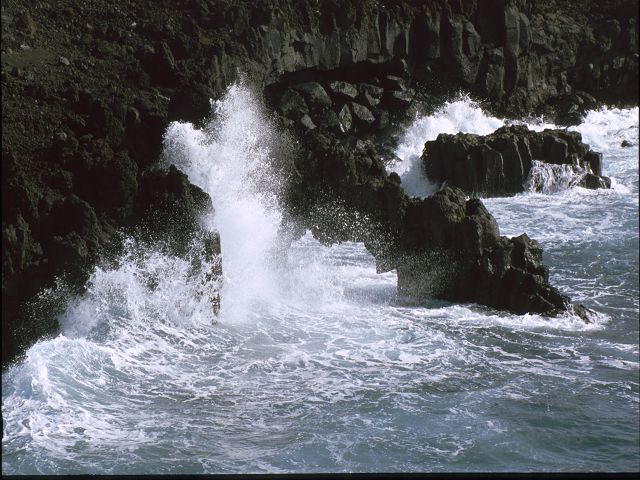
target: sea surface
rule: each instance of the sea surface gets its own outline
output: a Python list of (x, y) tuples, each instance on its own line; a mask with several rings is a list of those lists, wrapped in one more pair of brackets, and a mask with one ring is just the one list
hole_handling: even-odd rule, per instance
[[(191, 257), (182, 259), (130, 240), (127, 252), (112, 270), (95, 269), (85, 296), (70, 299), (60, 320), (62, 334), (33, 344), (24, 358), (2, 372), (2, 474), (157, 473), (497, 471), (639, 471), (639, 361), (638, 108), (593, 110), (577, 128), (586, 143), (604, 154), (604, 174), (613, 178), (613, 189), (591, 191), (574, 186), (581, 172), (565, 172), (555, 182), (542, 165), (535, 172), (545, 184), (544, 192), (483, 200), (506, 236), (525, 233), (541, 242), (553, 285), (598, 313), (589, 325), (569, 314), (555, 318), (504, 313), (483, 306), (432, 301), (410, 303), (396, 297), (396, 273), (376, 274), (373, 258), (361, 244), (347, 243), (326, 248), (307, 234), (283, 254), (277, 233), (281, 216), (275, 197), (279, 183), (274, 161), (281, 137), (249, 90), (238, 83), (214, 106), (215, 114), (206, 128), (198, 131), (190, 124), (172, 124), (166, 132), (164, 164), (173, 163), (212, 196), (214, 208), (202, 221), (222, 235), (223, 281), (207, 276), (210, 260), (202, 258), (196, 241)], [(400, 173), (404, 187), (411, 195), (424, 196), (440, 188), (424, 178), (417, 159), (425, 142), (442, 133), (469, 132), (487, 134), (511, 121), (490, 117), (467, 97), (448, 102), (432, 116), (416, 118), (402, 137), (397, 153), (401, 161), (389, 168)], [(221, 288), (220, 314), (214, 315), (210, 298)], [(528, 125), (539, 130), (549, 126), (543, 119)], [(621, 148), (624, 139), (634, 146)]]

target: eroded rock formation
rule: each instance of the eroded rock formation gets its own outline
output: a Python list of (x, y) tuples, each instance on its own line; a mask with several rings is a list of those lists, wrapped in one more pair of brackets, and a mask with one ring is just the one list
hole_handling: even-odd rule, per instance
[(610, 178), (602, 176), (602, 154), (592, 151), (582, 140), (580, 133), (563, 130), (545, 130), (541, 132), (530, 131), (526, 126), (501, 127), (491, 135), (483, 136), (472, 134), (440, 134), (437, 139), (426, 143), (421, 158), (426, 175), (432, 180), (461, 188), (468, 194), (488, 196), (498, 196), (523, 192), (530, 175), (534, 160), (555, 165), (567, 165), (582, 175), (579, 185), (588, 188), (610, 188)]

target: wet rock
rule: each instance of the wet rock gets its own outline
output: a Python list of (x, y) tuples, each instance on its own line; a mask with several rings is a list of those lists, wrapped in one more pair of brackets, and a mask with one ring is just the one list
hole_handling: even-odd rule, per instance
[[(522, 192), (532, 167), (532, 160), (561, 165), (572, 165), (586, 170), (596, 178), (601, 178), (601, 154), (592, 151), (583, 142), (579, 133), (560, 130), (546, 130), (542, 132), (529, 131), (525, 126), (501, 127), (490, 135), (459, 134), (455, 135), (441, 134), (436, 140), (425, 143), (422, 159), (426, 174), (431, 179), (459, 187), (469, 194), (478, 193), (489, 196), (497, 196)], [(585, 185), (589, 185), (593, 188), (608, 188), (607, 180), (597, 181), (585, 176)]]
[(364, 105), (370, 108), (374, 108), (378, 106), (382, 99), (385, 90), (381, 87), (369, 84), (360, 84), (359, 87), (360, 95), (357, 100)]
[(620, 145), (621, 147), (625, 148), (633, 146), (633, 144), (627, 140), (623, 140)]
[(351, 130), (353, 119), (348, 105), (343, 105), (338, 114), (338, 118), (340, 122), (342, 132), (347, 132)]
[(144, 227), (140, 231), (142, 236), (154, 241), (162, 241), (169, 244), (172, 250), (178, 254), (185, 254), (194, 235), (201, 233), (200, 217), (206, 211), (212, 208), (209, 196), (199, 188), (189, 183), (187, 176), (171, 165), (167, 172), (157, 171), (148, 172), (141, 177), (139, 193), (136, 198), (135, 211), (140, 223)]
[(401, 77), (393, 75), (388, 75), (382, 80), (382, 85), (386, 88), (392, 90), (404, 90), (407, 88), (405, 80)]
[(332, 109), (328, 108), (324, 108), (319, 112), (316, 113), (314, 117), (315, 120), (318, 125), (329, 132), (336, 133), (340, 132), (342, 127), (339, 119), (336, 113)]
[(602, 176), (602, 154), (598, 152), (588, 151), (585, 155), (583, 159), (583, 163), (594, 176)]
[(388, 96), (388, 102), (391, 108), (396, 109), (404, 109), (408, 108), (413, 100), (415, 93), (411, 88), (406, 90), (399, 90), (391, 91)]
[(414, 200), (412, 207), (407, 209), (404, 232), (401, 242), (407, 248), (397, 262), (399, 294), (420, 298), (441, 298), (453, 301), (471, 301), (519, 313), (532, 312), (546, 314), (554, 314), (567, 309), (568, 299), (548, 284), (548, 271), (542, 263), (542, 251), (539, 244), (525, 235), (509, 239), (500, 236), (495, 220), (478, 199), (465, 200), (465, 194), (459, 189), (447, 187), (432, 196), (420, 201)]
[(286, 90), (282, 95), (277, 105), (277, 108), (280, 113), (287, 118), (296, 119), (301, 117), (305, 114), (309, 113), (309, 109), (304, 99), (300, 93), (294, 90)]
[(307, 131), (312, 130), (316, 128), (316, 126), (312, 120), (309, 116), (310, 115), (304, 114), (299, 121), (300, 125), (304, 128), (303, 129)]
[(611, 188), (611, 181), (609, 177), (595, 175), (591, 173), (587, 173), (577, 185), (588, 189)]

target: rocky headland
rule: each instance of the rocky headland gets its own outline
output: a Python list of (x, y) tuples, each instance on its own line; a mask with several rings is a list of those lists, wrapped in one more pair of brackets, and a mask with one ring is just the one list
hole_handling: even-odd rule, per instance
[(638, 102), (638, 9), (635, 0), (585, 1), (500, 0), (496, 2), (456, 1), (252, 1), (203, 0), (116, 2), (88, 1), (30, 2), (7, 0), (2, 2), (2, 331), (3, 365), (39, 337), (57, 331), (52, 308), (34, 308), (33, 297), (60, 277), (75, 291), (81, 291), (93, 266), (118, 254), (125, 234), (165, 243), (179, 255), (194, 236), (205, 236), (209, 251), (219, 251), (219, 240), (201, 229), (198, 216), (209, 207), (209, 197), (175, 169), (157, 170), (165, 127), (174, 119), (202, 123), (215, 99), (242, 73), (278, 115), (280, 125), (299, 139), (299, 150), (281, 167), (288, 182), (280, 200), (286, 214), (284, 229), (292, 240), (309, 228), (321, 242), (362, 241), (375, 257), (379, 271), (398, 270), (398, 294), (480, 303), (517, 312), (557, 313), (569, 308), (570, 301), (549, 284), (539, 245), (525, 235), (510, 239), (500, 236), (497, 224), (478, 198), (466, 199), (467, 194), (503, 195), (520, 192), (533, 159), (569, 164), (585, 169), (585, 187), (607, 187), (598, 156), (575, 135), (564, 131), (529, 132), (519, 126), (502, 129), (489, 136), (442, 136), (424, 148), (427, 174), (450, 185), (427, 199), (411, 198), (403, 191), (399, 176), (386, 172), (385, 161), (392, 159), (394, 136), (415, 112), (427, 112), (461, 89), (483, 100), (487, 111), (516, 118), (545, 113), (561, 124), (577, 123), (584, 111), (606, 102), (626, 105)]

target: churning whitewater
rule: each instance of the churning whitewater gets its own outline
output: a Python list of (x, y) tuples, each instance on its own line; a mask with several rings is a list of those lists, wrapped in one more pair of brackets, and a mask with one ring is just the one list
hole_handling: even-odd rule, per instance
[[(196, 244), (185, 260), (130, 241), (116, 269), (94, 271), (86, 295), (68, 301), (59, 337), (41, 340), (2, 375), (3, 452), (2, 471), (6, 474), (298, 472), (337, 471), (635, 470), (638, 466), (638, 109), (593, 111), (578, 128), (585, 142), (604, 154), (604, 174), (614, 179), (614, 189), (592, 191), (573, 186), (573, 171), (560, 183), (547, 182), (549, 172), (536, 170), (531, 190), (513, 197), (483, 200), (506, 236), (527, 233), (542, 244), (552, 281), (564, 293), (598, 312), (597, 320), (589, 325), (570, 315), (551, 319), (533, 315), (517, 316), (483, 307), (432, 301), (410, 306), (396, 300), (396, 273), (376, 275), (374, 260), (361, 244), (348, 243), (325, 248), (308, 234), (285, 251), (277, 238), (281, 217), (276, 200), (280, 181), (274, 167), (281, 137), (248, 88), (238, 83), (213, 107), (211, 119), (203, 129), (175, 122), (166, 131), (164, 163), (176, 165), (212, 197), (213, 209), (202, 220), (207, 228), (220, 232), (223, 279), (211, 279)], [(490, 133), (508, 121), (491, 117), (465, 97), (410, 125), (398, 145), (396, 170), (409, 194), (424, 196), (440, 187), (425, 179), (417, 161), (425, 142), (444, 132)], [(210, 297), (221, 289), (220, 314), (212, 312)], [(633, 148), (621, 148), (623, 139), (635, 144)]]

